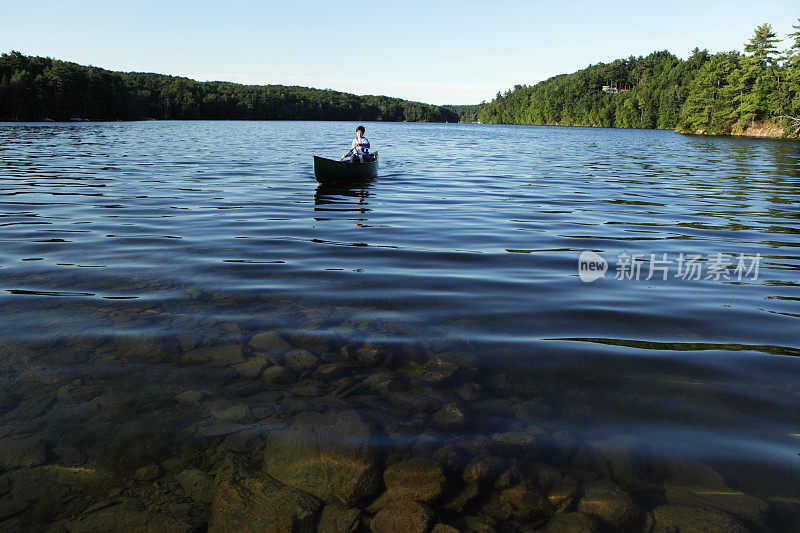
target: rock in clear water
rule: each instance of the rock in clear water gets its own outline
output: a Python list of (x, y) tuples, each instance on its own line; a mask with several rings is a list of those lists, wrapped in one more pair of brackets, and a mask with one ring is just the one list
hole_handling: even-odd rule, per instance
[(134, 473), (134, 480), (142, 482), (149, 482), (154, 480), (161, 476), (161, 468), (155, 464), (147, 465), (138, 468)]
[(352, 533), (358, 527), (360, 515), (360, 510), (356, 508), (349, 508), (335, 502), (334, 504), (329, 504), (323, 507), (318, 523), (317, 528), (318, 533)]
[(379, 456), (370, 443), (371, 428), (354, 410), (321, 414), (305, 413), (296, 419), (297, 426), (271, 432), (267, 436), (267, 443), (264, 453), (264, 467), (267, 473), (284, 483), (310, 493), (328, 502), (339, 502), (353, 506), (375, 493), (380, 483)]
[(675, 505), (666, 505), (655, 508), (652, 512), (654, 523), (652, 533), (669, 533), (687, 531), (694, 531), (708, 533), (744, 533), (749, 531), (741, 522), (728, 514), (716, 509)]
[(601, 530), (596, 519), (588, 515), (577, 512), (571, 512), (569, 513), (557, 514), (552, 517), (544, 530), (545, 533), (574, 533), (578, 532), (585, 533), (596, 533)]
[(432, 520), (432, 512), (425, 506), (415, 502), (405, 502), (394, 506), (387, 507), (378, 512), (371, 521), (370, 528), (373, 533), (426, 533)]
[(34, 437), (9, 437), (11, 438), (0, 439), (0, 467), (7, 470), (9, 469), (31, 467), (43, 464), (47, 461), (47, 449), (43, 441)]
[(506, 519), (511, 518), (522, 521), (534, 518), (553, 515), (554, 510), (548, 499), (528, 483), (521, 483), (513, 487), (502, 491), (499, 496), (499, 502), (500, 510)]
[(240, 376), (248, 378), (254, 378), (258, 377), (269, 363), (266, 357), (258, 357), (258, 356), (249, 359), (241, 363), (233, 365), (233, 368)]
[(269, 331), (254, 335), (249, 342), (249, 346), (254, 349), (266, 352), (270, 354), (281, 354), (291, 349), (291, 345), (275, 332)]
[(419, 366), (415, 370), (414, 375), (423, 381), (435, 384), (441, 383), (449, 379), (460, 369), (456, 363), (439, 358), (435, 358)]
[(320, 361), (319, 358), (307, 350), (300, 348), (299, 348), (288, 351), (284, 355), (286, 366), (297, 372), (302, 372), (315, 369), (319, 365)]
[(245, 361), (242, 351), (241, 345), (237, 343), (231, 343), (227, 344), (207, 346), (191, 350), (182, 354), (181, 359), (186, 362), (197, 364), (216, 366), (223, 366), (234, 365)]
[(267, 476), (257, 476), (246, 473), (232, 458), (227, 458), (217, 472), (208, 532), (229, 532), (254, 531), (280, 533), (288, 531), (300, 533), (310, 533), (316, 530), (316, 519), (322, 507), (320, 500), (300, 490), (286, 486)]
[(588, 484), (584, 489), (584, 494), (578, 503), (577, 510), (597, 518), (607, 526), (619, 531), (627, 531), (635, 529), (639, 519), (638, 511), (630, 495), (613, 483), (606, 481), (599, 481)]
[(480, 456), (472, 459), (463, 470), (462, 477), (465, 483), (474, 483), (482, 484), (494, 481), (497, 477), (504, 469), (506, 465), (506, 461), (500, 457), (490, 456)]
[(268, 385), (275, 385), (291, 383), (296, 379), (296, 374), (290, 369), (284, 366), (272, 366), (265, 369), (262, 375), (262, 381)]
[(412, 458), (407, 460), (398, 462), (386, 467), (383, 478), (388, 492), (391, 497), (404, 498), (424, 502), (431, 502), (435, 500), (442, 494), (446, 481), (442, 466), (432, 459)]
[(212, 479), (203, 471), (191, 468), (182, 471), (178, 474), (176, 479), (187, 495), (194, 501), (208, 503), (212, 501), (214, 484)]

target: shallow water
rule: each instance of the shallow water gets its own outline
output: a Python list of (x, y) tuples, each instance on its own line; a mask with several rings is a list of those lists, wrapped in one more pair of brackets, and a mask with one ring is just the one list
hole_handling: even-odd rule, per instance
[[(537, 436), (536, 460), (517, 449), (492, 452), (529, 470), (551, 468), (580, 482), (609, 478), (633, 493), (644, 514), (665, 502), (651, 486), (670, 480), (660, 464), (711, 465), (728, 487), (768, 503), (764, 521), (725, 509), (748, 527), (774, 529), (796, 518), (800, 493), (800, 290), (800, 149), (796, 142), (682, 136), (663, 131), (443, 124), (367, 124), (367, 136), (381, 153), (380, 177), (370, 182), (337, 187), (318, 186), (312, 174), (310, 153), (334, 157), (347, 148), (352, 124), (312, 122), (143, 122), (99, 124), (0, 124), (0, 394), (0, 434), (12, 443), (33, 442), (45, 451), (34, 460), (0, 459), (9, 474), (49, 467), (78, 467), (110, 473), (107, 483), (133, 499), (129, 473), (155, 463), (168, 481), (176, 457), (213, 474), (233, 435), (255, 435), (243, 453), (258, 456), (274, 427), (301, 426), (304, 413), (355, 411), (371, 425), (370, 443), (382, 453), (382, 464), (456, 443), (468, 457), (486, 452), (466, 445), (512, 431)], [(99, 496), (89, 491), (82, 503), (53, 503), (45, 514), (34, 497), (0, 517), (21, 525), (82, 515)], [(588, 283), (579, 278), (578, 257), (591, 250), (609, 262), (605, 277)], [(631, 480), (612, 467), (620, 446), (646, 463)], [(288, 362), (279, 346), (262, 347), (253, 336), (274, 331), (292, 347), (309, 351)], [(678, 277), (679, 255), (699, 255), (700, 280)], [(623, 254), (642, 254), (640, 279), (621, 279)], [(279, 382), (264, 382), (263, 369), (288, 367)], [(195, 519), (204, 524), (207, 504), (197, 504)], [(729, 264), (713, 273), (716, 253)], [(740, 257), (750, 270), (735, 270)]]

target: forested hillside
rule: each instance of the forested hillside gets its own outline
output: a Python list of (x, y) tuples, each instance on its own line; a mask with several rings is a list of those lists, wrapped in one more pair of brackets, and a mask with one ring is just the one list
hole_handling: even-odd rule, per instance
[(590, 66), (573, 74), (559, 75), (532, 86), (518, 85), (493, 100), (479, 111), (479, 121), (487, 123), (582, 125), (591, 126), (645, 128), (677, 128), (688, 132), (718, 134), (739, 133), (752, 125), (766, 122), (778, 124), (790, 135), (796, 136), (800, 127), (800, 20), (783, 52), (776, 46), (780, 42), (769, 23), (759, 26), (744, 48), (744, 52), (735, 51), (713, 54), (696, 48), (688, 59), (682, 60), (667, 51), (655, 52), (645, 57), (632, 57)]
[(199, 82), (187, 78), (145, 73), (124, 73), (47, 58), (26, 56), (18, 52), (0, 55), (0, 120), (39, 120), (47, 118), (58, 120), (81, 118), (94, 120), (169, 119), (346, 120), (375, 120), (379, 117), (386, 121), (458, 122), (458, 114), (443, 107), (382, 96), (361, 96), (330, 90), (321, 90), (295, 86), (270, 85), (258, 86), (221, 82)]

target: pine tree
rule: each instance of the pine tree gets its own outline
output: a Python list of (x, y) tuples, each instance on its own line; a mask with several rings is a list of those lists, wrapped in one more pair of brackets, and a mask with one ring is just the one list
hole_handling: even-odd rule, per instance
[(779, 53), (775, 45), (779, 40), (770, 24), (764, 23), (756, 28), (754, 35), (745, 45), (744, 50), (755, 58), (760, 61), (763, 66), (771, 65), (775, 65), (775, 57)]
[(798, 19), (798, 24), (792, 26), (796, 31), (787, 35), (793, 40), (787, 54), (787, 66), (791, 69), (800, 69), (800, 19)]

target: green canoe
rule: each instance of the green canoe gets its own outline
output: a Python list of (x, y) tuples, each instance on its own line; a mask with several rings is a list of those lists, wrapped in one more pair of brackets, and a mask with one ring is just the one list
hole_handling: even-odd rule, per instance
[(377, 176), (378, 165), (377, 154), (373, 154), (373, 161), (362, 163), (354, 163), (338, 161), (314, 156), (314, 173), (316, 180), (320, 183), (330, 183), (339, 181), (354, 180), (361, 180)]

